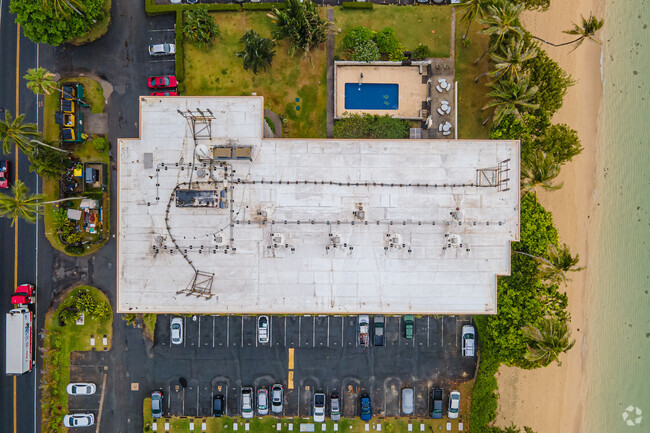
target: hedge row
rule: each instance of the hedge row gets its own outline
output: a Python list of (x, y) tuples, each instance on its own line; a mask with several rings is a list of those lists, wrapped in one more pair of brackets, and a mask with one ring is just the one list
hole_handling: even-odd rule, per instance
[(367, 2), (357, 2), (351, 1), (353, 2), (342, 2), (342, 6), (343, 8), (356, 9), (373, 9), (373, 3)]
[[(498, 384), (495, 376), (501, 364), (497, 357), (484, 342), (486, 340), (479, 340), (480, 355), (479, 366), (474, 387), (472, 393), (470, 415), (470, 426), (472, 433), (485, 433), (500, 432), (500, 429), (489, 426), (496, 417), (498, 405)], [(483, 323), (483, 317), (474, 319), (480, 336)]]
[(176, 77), (179, 82), (177, 89), (180, 93), (182, 87), (184, 90), (184, 59), (183, 36), (183, 32), (182, 28), (183, 22), (183, 12), (179, 10), (176, 14), (176, 22), (175, 43), (176, 47), (175, 60), (175, 73)]
[[(159, 5), (155, 4), (155, 0), (145, 0), (145, 9), (148, 15), (156, 15), (175, 12), (181, 12), (184, 10), (193, 8), (196, 5), (182, 4), (171, 4)], [(203, 4), (204, 8), (206, 6), (208, 11), (239, 11), (242, 7), (238, 4)]]
[(286, 3), (280, 2), (276, 3), (246, 3), (242, 4), (242, 10), (271, 10), (275, 8), (282, 9), (286, 8)]

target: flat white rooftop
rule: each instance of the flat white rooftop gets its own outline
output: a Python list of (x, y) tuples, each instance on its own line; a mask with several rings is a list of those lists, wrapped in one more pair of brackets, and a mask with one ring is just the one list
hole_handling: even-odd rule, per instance
[[(118, 312), (273, 313), (396, 313), (487, 314), (496, 312), (496, 276), (510, 272), (510, 242), (519, 239), (519, 143), (515, 141), (267, 139), (262, 138), (263, 97), (141, 97), (140, 138), (118, 140)], [(179, 112), (198, 109), (212, 112), (211, 137), (194, 140), (189, 122)], [(211, 280), (211, 298), (188, 296), (184, 290), (191, 287), (198, 270), (198, 282)], [(194, 126), (199, 135), (207, 135), (209, 129), (199, 122)], [(212, 159), (234, 154), (245, 159)]]

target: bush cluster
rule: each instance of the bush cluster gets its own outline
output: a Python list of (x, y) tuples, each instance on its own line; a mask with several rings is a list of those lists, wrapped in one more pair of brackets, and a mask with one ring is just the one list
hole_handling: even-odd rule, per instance
[(357, 61), (370, 62), (380, 60), (400, 61), (404, 59), (403, 52), (404, 48), (398, 40), (392, 27), (386, 27), (379, 32), (375, 32), (363, 26), (358, 26), (349, 30), (343, 40), (343, 47), (349, 54), (350, 60)]
[(96, 136), (92, 141), (93, 148), (97, 151), (99, 152), (103, 152), (107, 150), (109, 146), (109, 142), (107, 138), (102, 136)]
[(112, 312), (111, 308), (107, 301), (95, 298), (88, 290), (81, 290), (74, 294), (68, 296), (61, 306), (61, 310), (58, 317), (66, 324), (72, 324), (79, 318), (82, 313), (97, 320), (103, 320), (109, 318)]
[(352, 114), (345, 118), (339, 119), (334, 125), (334, 137), (345, 139), (363, 138), (378, 139), (403, 139), (409, 137), (410, 122), (406, 120), (393, 118), (388, 115), (381, 116), (364, 113), (366, 114)]
[(373, 9), (374, 5), (370, 2), (342, 2), (342, 6), (343, 8), (352, 9)]

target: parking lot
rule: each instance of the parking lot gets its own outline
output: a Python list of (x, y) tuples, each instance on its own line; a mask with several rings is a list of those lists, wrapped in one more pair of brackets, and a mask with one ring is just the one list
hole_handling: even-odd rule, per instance
[(358, 417), (358, 397), (363, 392), (370, 393), (374, 415), (400, 416), (400, 390), (406, 386), (415, 389), (415, 416), (424, 417), (430, 412), (430, 390), (439, 386), (445, 388), (445, 400), (456, 385), (473, 377), (477, 359), (461, 356), (460, 332), (463, 325), (470, 323), (470, 317), (416, 317), (413, 339), (405, 339), (403, 318), (398, 316), (386, 317), (384, 346), (375, 347), (359, 345), (358, 316), (270, 316), (269, 343), (258, 343), (256, 316), (203, 316), (183, 317), (183, 342), (177, 345), (171, 344), (170, 317), (160, 315), (157, 321), (152, 355), (154, 368), (141, 382), (150, 384), (152, 389), (164, 390), (166, 414), (180, 416), (210, 416), (212, 396), (218, 393), (226, 397), (226, 416), (240, 416), (240, 390), (242, 386), (270, 388), (275, 382), (285, 386), (285, 416), (310, 416), (313, 393), (339, 391), (342, 397), (343, 417)]

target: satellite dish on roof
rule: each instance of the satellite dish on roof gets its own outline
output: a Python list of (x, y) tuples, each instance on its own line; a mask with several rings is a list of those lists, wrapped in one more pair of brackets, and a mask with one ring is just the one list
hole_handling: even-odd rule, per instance
[(209, 159), (211, 156), (209, 148), (204, 144), (198, 144), (195, 150), (196, 154), (199, 159)]

